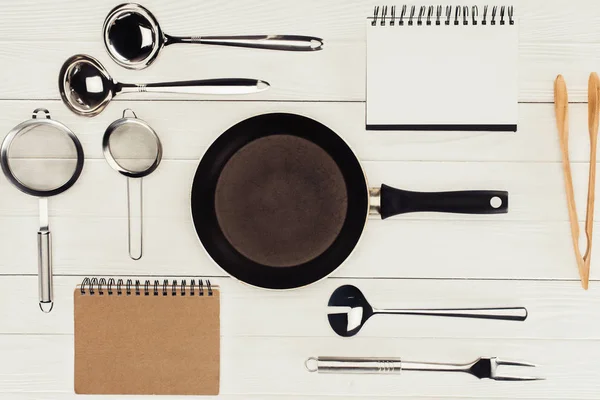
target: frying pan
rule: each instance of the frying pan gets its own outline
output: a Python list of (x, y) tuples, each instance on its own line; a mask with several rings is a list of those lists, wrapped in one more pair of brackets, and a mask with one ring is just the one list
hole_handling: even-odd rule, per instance
[(427, 193), (402, 190), (383, 185), (379, 188), (369, 188), (359, 161), (348, 145), (333, 131), (315, 120), (295, 114), (275, 113), (256, 116), (238, 123), (219, 136), (209, 148), (201, 160), (194, 177), (191, 194), (192, 217), (198, 237), (211, 258), (230, 275), (250, 285), (272, 289), (287, 289), (305, 286), (329, 275), (345, 261), (359, 241), (369, 214), (379, 214), (383, 219), (402, 213), (428, 211), (453, 213), (486, 214), (506, 213), (508, 208), (508, 193), (504, 191), (468, 191)]

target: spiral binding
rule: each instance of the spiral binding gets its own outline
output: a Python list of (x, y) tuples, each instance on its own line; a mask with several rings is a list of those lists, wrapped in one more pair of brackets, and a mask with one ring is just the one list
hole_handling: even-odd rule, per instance
[(400, 11), (397, 17), (396, 6), (389, 7), (389, 17), (388, 14), (388, 6), (375, 6), (371, 23), (372, 26), (385, 26), (386, 22), (390, 26), (397, 26), (446, 25), (484, 25), (497, 25), (514, 25), (514, 10), (513, 6), (492, 6), (491, 10), (487, 5), (483, 7), (483, 12), (481, 18), (477, 6), (449, 6), (444, 7), (440, 5), (418, 6), (413, 5), (409, 6), (405, 4), (401, 6)]
[(210, 280), (204, 281), (200, 278), (197, 285), (195, 279), (191, 280), (189, 286), (184, 279), (179, 285), (177, 279), (170, 282), (166, 278), (162, 283), (158, 280), (154, 280), (153, 285), (149, 279), (143, 283), (139, 280), (125, 279), (127, 280), (110, 278), (108, 281), (104, 278), (91, 278), (85, 277), (80, 286), (80, 291), (81, 295), (107, 295), (109, 296), (114, 295), (119, 296), (124, 295), (128, 296), (133, 295), (138, 296), (142, 295), (147, 296), (178, 296), (176, 295), (185, 296), (213, 296), (213, 289)]

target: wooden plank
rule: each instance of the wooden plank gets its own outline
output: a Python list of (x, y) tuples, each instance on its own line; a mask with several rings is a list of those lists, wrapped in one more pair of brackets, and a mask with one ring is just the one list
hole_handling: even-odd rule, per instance
[[(359, 245), (335, 275), (341, 277), (418, 278), (548, 279), (577, 279), (568, 222), (520, 222), (448, 220), (431, 221), (394, 219), (386, 221), (370, 220)], [(54, 272), (59, 275), (70, 274), (113, 274), (136, 275), (164, 275), (167, 270), (170, 274), (222, 276), (223, 272), (208, 258), (197, 238), (190, 218), (145, 218), (144, 257), (138, 262), (130, 260), (127, 251), (126, 219), (116, 218), (79, 216), (74, 218), (52, 218)], [(3, 230), (0, 234), (1, 274), (37, 274), (37, 258), (35, 234), (38, 228), (37, 216), (28, 218), (2, 219)], [(599, 279), (600, 273), (592, 260), (592, 279)], [(600, 251), (594, 242), (594, 253)]]
[[(570, 242), (552, 104), (520, 104), (518, 134), (371, 132), (364, 131), (365, 45), (364, 19), (374, 6), (361, 0), (285, 0), (177, 1), (144, 0), (168, 33), (213, 35), (279, 33), (314, 35), (325, 38), (325, 50), (311, 55), (198, 46), (170, 46), (152, 67), (142, 72), (128, 71), (111, 62), (102, 46), (100, 28), (105, 15), (116, 4), (112, 0), (43, 2), (24, 0), (5, 4), (0, 19), (0, 58), (5, 78), (0, 84), (0, 132), (7, 132), (39, 106), (49, 108), (54, 118), (70, 126), (81, 138), (88, 158), (81, 181), (69, 192), (50, 201), (51, 225), (54, 237), (56, 309), (46, 316), (37, 309), (37, 265), (34, 233), (38, 228), (36, 200), (17, 191), (0, 176), (0, 355), (0, 397), (19, 400), (72, 399), (72, 288), (86, 275), (177, 276), (209, 276), (223, 286), (223, 361), (222, 399), (240, 400), (380, 398), (453, 399), (598, 399), (600, 392), (598, 381), (597, 286), (600, 274), (593, 264), (591, 291), (580, 290)], [(344, 137), (362, 160), (372, 186), (384, 183), (417, 190), (447, 190), (459, 187), (503, 187), (511, 192), (510, 214), (498, 216), (409, 215), (387, 221), (369, 220), (362, 242), (349, 260), (331, 278), (305, 289), (284, 293), (263, 291), (237, 283), (211, 262), (196, 239), (189, 215), (189, 188), (196, 164), (214, 138), (234, 123), (261, 112), (296, 112), (322, 121)], [(600, 9), (587, 0), (553, 2), (530, 0), (516, 5), (520, 34), (520, 102), (552, 102), (552, 79), (561, 72), (568, 81), (571, 101), (586, 102), (587, 74), (599, 67)], [(155, 101), (118, 100), (94, 120), (74, 116), (60, 103), (56, 82), (58, 69), (66, 57), (81, 51), (99, 57), (116, 79), (134, 82), (217, 77), (255, 77), (271, 81), (271, 90), (252, 97), (186, 97), (192, 101), (171, 101), (177, 97), (151, 95)], [(129, 106), (158, 131), (165, 147), (165, 162), (145, 183), (146, 224), (145, 257), (137, 263), (127, 258), (125, 181), (102, 160), (100, 142), (103, 130)], [(401, 356), (412, 360), (466, 361), (481, 355), (496, 355), (541, 363), (536, 372), (549, 380), (536, 383), (479, 382), (464, 376), (413, 374), (394, 377), (309, 375), (301, 364), (308, 355)], [(525, 323), (454, 321), (432, 318), (373, 318), (357, 338), (346, 341), (333, 336), (323, 315), (329, 293), (342, 283), (358, 284), (377, 307), (406, 307), (526, 305), (531, 315)], [(571, 105), (571, 153), (580, 218), (585, 204), (588, 154), (587, 105)]]
[[(49, 109), (53, 118), (65, 124), (77, 134), (83, 145), (87, 158), (103, 158), (101, 144), (103, 133), (110, 123), (121, 117), (123, 109), (130, 108), (151, 125), (159, 135), (163, 146), (163, 159), (199, 160), (211, 143), (223, 132), (240, 121), (260, 114), (276, 112), (296, 113), (318, 120), (336, 132), (348, 142), (362, 161), (478, 161), (561, 162), (553, 106), (549, 104), (521, 104), (519, 108), (519, 129), (517, 133), (431, 132), (376, 132), (364, 130), (365, 110), (363, 103), (263, 102), (254, 102), (118, 101), (97, 117), (89, 119), (76, 116), (65, 108), (60, 101), (5, 101), (0, 101), (0, 132), (6, 133), (19, 123), (30, 118), (33, 108), (42, 107)], [(570, 142), (570, 154), (572, 162), (587, 162), (589, 158), (589, 138), (587, 128), (587, 104), (570, 104), (571, 129)]]
[[(232, 0), (225, 3), (218, 0), (204, 0), (201, 7), (193, 0), (179, 0), (168, 3), (157, 0), (145, 0), (143, 4), (155, 15), (164, 31), (174, 35), (299, 34), (319, 36), (327, 40), (362, 40), (364, 36), (364, 19), (372, 15), (374, 4), (360, 0), (329, 0), (326, 5), (318, 0), (306, 0), (302, 2), (291, 0), (266, 0), (259, 2)], [(47, 3), (36, 0), (24, 0), (5, 4), (1, 17), (0, 40), (8, 42), (21, 41), (71, 41), (75, 39), (83, 41), (97, 42), (101, 40), (102, 23), (107, 14), (117, 3), (110, 0), (98, 0), (88, 4), (75, 0), (64, 0), (59, 3)], [(520, 41), (525, 42), (552, 43), (592, 43), (598, 41), (598, 31), (589, 28), (600, 19), (600, 11), (585, 0), (555, 1), (550, 5), (545, 0), (530, 0), (515, 4), (515, 14), (519, 20)], [(480, 6), (490, 3), (480, 0), (468, 3)], [(457, 5), (453, 1), (443, 0), (435, 3)], [(423, 4), (410, 0), (394, 4)]]
[[(324, 51), (307, 54), (299, 52), (267, 52), (259, 54), (228, 47), (222, 48), (208, 46), (200, 48), (183, 46), (172, 49), (154, 65), (143, 73), (119, 68), (111, 61), (101, 42), (52, 42), (40, 41), (36, 42), (4, 42), (0, 52), (0, 61), (4, 66), (4, 73), (12, 78), (0, 81), (0, 99), (60, 99), (57, 84), (58, 72), (66, 59), (74, 54), (83, 53), (93, 55), (99, 59), (115, 80), (127, 83), (144, 83), (229, 77), (262, 79), (272, 84), (268, 91), (249, 95), (175, 95), (151, 93), (122, 95), (118, 98), (143, 99), (236, 100), (255, 101), (281, 100), (288, 101), (365, 101), (366, 74), (365, 41), (330, 41)], [(519, 102), (551, 102), (553, 98), (553, 81), (557, 74), (562, 73), (568, 82), (570, 101), (587, 101), (587, 76), (598, 67), (600, 44), (589, 43), (571, 45), (536, 43), (532, 44), (521, 44), (519, 62)]]
[[(363, 163), (369, 186), (378, 187), (384, 184), (403, 189), (429, 192), (478, 189), (489, 190), (507, 190), (509, 194), (509, 213), (499, 215), (479, 215), (432, 213), (410, 213), (393, 218), (405, 221), (427, 220), (434, 221), (450, 220), (469, 221), (482, 221), (510, 223), (514, 221), (558, 222), (568, 220), (562, 173), (559, 163), (529, 163), (422, 162), (379, 161)], [(75, 185), (67, 191), (50, 199), (50, 216), (60, 218), (90, 217), (127, 218), (127, 178), (112, 169), (104, 159), (94, 159), (85, 161), (83, 173)], [(143, 179), (144, 215), (148, 218), (169, 219), (173, 218), (190, 219), (190, 193), (198, 161), (176, 160), (164, 160), (156, 171)], [(0, 199), (0, 219), (7, 219), (4, 226), (21, 217), (34, 217), (38, 215), (37, 199), (18, 191), (3, 175), (0, 186), (3, 195)], [(585, 219), (584, 208), (586, 203), (588, 167), (584, 164), (574, 164), (573, 171), (576, 199), (579, 205), (580, 219)], [(31, 173), (40, 172), (40, 160), (33, 160), (28, 174), (22, 174), (17, 177), (32, 177)], [(375, 222), (380, 217), (372, 216)]]
[[(233, 394), (258, 395), (341, 395), (358, 398), (365, 396), (443, 397), (448, 396), (486, 398), (553, 398), (597, 399), (600, 389), (597, 376), (600, 371), (596, 360), (600, 352), (597, 341), (565, 341), (458, 339), (407, 339), (400, 341), (394, 338), (355, 338), (350, 342), (336, 338), (275, 338), (253, 337), (232, 338), (222, 337), (221, 393), (225, 395)], [(308, 373), (302, 365), (308, 356), (326, 355), (402, 357), (407, 360), (449, 362), (469, 361), (484, 354), (539, 363), (543, 366), (533, 369), (516, 369), (515, 374), (531, 373), (545, 377), (545, 381), (531, 382), (497, 382), (477, 379), (465, 374), (406, 373), (399, 376), (365, 375), (325, 375)], [(72, 335), (42, 336), (16, 335), (5, 337), (0, 344), (0, 348), (6, 357), (20, 362), (0, 364), (0, 373), (4, 378), (0, 383), (0, 392), (72, 393), (73, 355)]]
[[(18, 393), (13, 392), (5, 394), (15, 400), (72, 400), (79, 399), (81, 396), (74, 393)], [(230, 394), (224, 395), (222, 394), (216, 397), (210, 396), (203, 396), (202, 398), (208, 400), (241, 400), (277, 400), (281, 399), (281, 394), (277, 394), (273, 395), (269, 394), (256, 395), (234, 394)], [(286, 393), (285, 398), (291, 400), (342, 400), (347, 398), (347, 396), (339, 395), (287, 395)], [(452, 396), (430, 397), (432, 396), (413, 396), (407, 397), (400, 395), (391, 398), (406, 398), (422, 400), (445, 400), (461, 398), (466, 400), (475, 399), (479, 399), (478, 397)], [(388, 397), (384, 395), (379, 395), (375, 396), (361, 396), (361, 400), (377, 400)], [(108, 396), (96, 395), (93, 400), (109, 400), (114, 399), (114, 396)], [(161, 396), (161, 400), (179, 400), (181, 396)], [(143, 400), (154, 400), (156, 396), (136, 396), (136, 399)], [(515, 400), (515, 398), (502, 398), (496, 397), (495, 400)], [(580, 400), (571, 396), (570, 398), (558, 399), (556, 400)], [(529, 398), (529, 400), (544, 400), (548, 398)]]
[(335, 42), (328, 46), (328, 50), (306, 54), (299, 52), (267, 52), (263, 54), (226, 47), (222, 48), (209, 46), (197, 52), (198, 48), (185, 46), (172, 49), (171, 57), (166, 57), (142, 73), (121, 68), (111, 61), (101, 42), (17, 42), (3, 43), (0, 61), (6, 66), (4, 73), (13, 78), (0, 81), (0, 99), (60, 99), (58, 88), (58, 72), (67, 58), (78, 53), (89, 54), (99, 59), (114, 79), (123, 83), (147, 83), (222, 78), (247, 78), (266, 80), (272, 87), (258, 94), (240, 95), (182, 95), (147, 93), (141, 94), (119, 95), (118, 98), (156, 99), (233, 100), (263, 101), (268, 100), (363, 100), (364, 96), (365, 65), (354, 61), (351, 66), (345, 66), (345, 73), (338, 73), (343, 64), (339, 63), (364, 58), (364, 47), (351, 42)]
[[(525, 306), (530, 314), (525, 322), (497, 321), (427, 317), (395, 316), (374, 316), (362, 329), (356, 338), (445, 338), (533, 339), (554, 340), (561, 339), (600, 340), (600, 332), (593, 328), (600, 305), (599, 286), (593, 283), (589, 292), (582, 291), (577, 282), (519, 281), (412, 280), (366, 279), (328, 279), (303, 289), (283, 292), (267, 291), (247, 286), (232, 279), (216, 277), (211, 279), (212, 283), (220, 285), (222, 293), (221, 331), (224, 337), (335, 337), (326, 320), (326, 305), (332, 292), (342, 284), (351, 284), (360, 288), (373, 306), (380, 308), (501, 307)], [(49, 315), (39, 311), (37, 293), (37, 277), (8, 276), (0, 279), (0, 290), (9, 301), (0, 304), (0, 334), (73, 334), (73, 289), (84, 280), (82, 276), (57, 276), (54, 280), (55, 307)], [(162, 284), (163, 277), (140, 277), (143, 291), (144, 280), (149, 278), (151, 290), (155, 278)], [(110, 277), (103, 270), (98, 277)], [(191, 277), (203, 276), (194, 274), (187, 277), (188, 285)], [(178, 283), (185, 277), (177, 276)]]
[[(569, 226), (567, 222), (515, 221), (503, 221), (501, 217), (497, 220), (412, 220), (400, 218), (382, 221), (370, 218), (361, 241), (352, 255), (337, 273), (346, 277), (493, 278), (524, 279), (576, 279), (573, 252), (569, 238)], [(55, 274), (90, 274), (99, 270), (105, 273), (140, 274), (164, 274), (165, 265), (175, 274), (220, 274), (220, 270), (209, 260), (197, 238), (190, 218), (177, 216), (156, 218), (146, 217), (144, 221), (144, 237), (145, 255), (140, 262), (132, 262), (127, 255), (126, 218), (92, 216), (51, 217)], [(37, 274), (35, 233), (39, 227), (37, 217), (2, 217), (0, 221), (4, 228), (0, 233), (0, 252), (3, 256), (0, 262), (1, 274)], [(599, 273), (592, 262), (592, 278), (597, 279)]]
[[(479, 216), (431, 214), (409, 214), (384, 221), (371, 217), (356, 252), (339, 271), (343, 276), (480, 278), (575, 279), (575, 269), (570, 267), (573, 260), (559, 163), (440, 163), (366, 162), (365, 168), (373, 186), (384, 183), (412, 190), (507, 189), (510, 193), (510, 213), (503, 215)], [(139, 274), (164, 274), (164, 265), (175, 265), (177, 274), (202, 273), (213, 275), (220, 272), (206, 257), (196, 237), (189, 211), (189, 188), (196, 165), (194, 161), (165, 161), (155, 173), (145, 179), (145, 234), (146, 256), (138, 263), (127, 259), (126, 200), (125, 178), (112, 170), (104, 160), (88, 160), (80, 181), (66, 193), (50, 200), (50, 212), (54, 243), (55, 273), (60, 274), (94, 273), (99, 268), (110, 273)], [(0, 199), (0, 221), (4, 229), (0, 232), (1, 274), (36, 273), (36, 255), (34, 233), (37, 229), (37, 200), (18, 191), (2, 178), (0, 184), (3, 195)], [(587, 171), (585, 165), (579, 163), (574, 170), (578, 204), (585, 204)], [(592, 264), (592, 277), (598, 274)], [(402, 251), (398, 251), (399, 240), (403, 244)], [(364, 265), (376, 265), (367, 271)], [(432, 246), (440, 251), (430, 252)]]

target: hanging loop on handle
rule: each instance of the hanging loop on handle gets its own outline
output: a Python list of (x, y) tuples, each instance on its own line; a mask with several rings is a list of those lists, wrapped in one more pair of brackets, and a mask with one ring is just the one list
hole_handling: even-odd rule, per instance
[(122, 116), (122, 118), (127, 118), (126, 114), (127, 114), (128, 110), (133, 116), (133, 118), (137, 118), (137, 116), (133, 110), (129, 108), (125, 108), (127, 109), (124, 109)]
[(46, 117), (46, 119), (51, 119), (50, 113), (48, 109), (44, 108), (37, 108), (33, 111), (32, 115), (32, 119), (37, 119), (37, 114), (41, 112), (45, 113)]

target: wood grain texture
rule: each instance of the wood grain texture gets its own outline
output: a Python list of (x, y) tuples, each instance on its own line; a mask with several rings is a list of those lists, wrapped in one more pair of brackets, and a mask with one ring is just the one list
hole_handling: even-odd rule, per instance
[[(18, 400), (40, 400), (38, 399), (53, 400), (61, 399), (68, 400), (80, 399), (80, 396), (73, 393), (49, 393), (45, 392), (31, 393), (14, 393), (7, 393), (11, 399)], [(203, 396), (202, 398), (208, 400), (277, 400), (281, 399), (281, 394), (275, 394), (249, 395), (241, 394), (221, 394), (217, 397)], [(294, 400), (340, 400), (347, 399), (347, 396), (341, 395), (286, 395), (285, 399)], [(406, 398), (422, 400), (448, 400), (447, 396), (421, 396), (420, 395), (407, 397), (401, 396), (393, 396), (393, 398)], [(391, 398), (388, 396), (361, 396), (361, 400), (379, 400), (383, 398)], [(114, 396), (95, 396), (93, 400), (109, 400), (114, 399)], [(179, 400), (181, 396), (161, 396), (161, 400)], [(461, 396), (462, 399), (470, 400), (471, 399), (480, 399), (479, 397)], [(144, 400), (150, 400), (155, 397), (139, 396), (137, 398)], [(504, 398), (496, 397), (495, 400), (515, 400), (511, 398)], [(530, 397), (529, 400), (539, 400), (544, 399), (537, 397)], [(557, 400), (573, 400), (573, 398), (554, 399)]]
[[(359, 41), (327, 41), (323, 51), (307, 54), (266, 51), (257, 53), (246, 49), (192, 46), (168, 48), (152, 66), (141, 73), (117, 67), (110, 59), (101, 42), (80, 42), (76, 41), (58, 42), (11, 42), (3, 43), (0, 53), (4, 73), (12, 78), (0, 81), (0, 99), (60, 99), (58, 88), (58, 73), (65, 60), (72, 55), (82, 53), (91, 55), (99, 59), (115, 80), (126, 83), (142, 83), (217, 78), (244, 78), (261, 79), (270, 83), (271, 87), (262, 93), (247, 95), (180, 95), (151, 93), (118, 95), (119, 99), (156, 99), (284, 101), (365, 101), (366, 73), (366, 44), (364, 39)], [(519, 49), (519, 102), (552, 102), (552, 82), (558, 70), (571, 82), (571, 101), (582, 102), (587, 98), (587, 75), (598, 67), (600, 60), (600, 44), (591, 43), (573, 44), (522, 44)]]
[(571, 236), (577, 265), (582, 287), (587, 290), (589, 282), (589, 277), (586, 272), (585, 264), (580, 247), (580, 243), (579, 239), (580, 235), (579, 223), (573, 185), (573, 181), (570, 161), (569, 156), (569, 116), (568, 111), (569, 103), (567, 86), (563, 76), (558, 75), (554, 83), (554, 93), (555, 115), (562, 157), (562, 166), (568, 212), (571, 231)]
[[(593, 259), (590, 290), (580, 290), (572, 246), (560, 163), (561, 155), (554, 117), (552, 81), (559, 72), (566, 78), (572, 103), (586, 103), (588, 73), (600, 69), (600, 9), (593, 0), (521, 1), (514, 3), (519, 22), (519, 131), (515, 134), (447, 132), (365, 132), (365, 20), (376, 4), (362, 0), (266, 0), (144, 1), (167, 33), (201, 35), (289, 33), (324, 37), (325, 50), (311, 54), (260, 51), (204, 46), (167, 47), (153, 66), (139, 73), (118, 67), (108, 57), (100, 38), (103, 18), (118, 0), (4, 1), (0, 15), (0, 61), (4, 78), (0, 82), (0, 133), (29, 118), (34, 108), (44, 107), (79, 136), (87, 157), (81, 180), (66, 193), (50, 200), (50, 223), (54, 238), (55, 310), (43, 315), (37, 306), (37, 269), (35, 232), (38, 228), (37, 201), (0, 180), (0, 398), (20, 400), (73, 399), (73, 288), (86, 276), (137, 276), (147, 279), (209, 277), (222, 286), (222, 400), (322, 400), (399, 398), (425, 400), (458, 399), (599, 399), (600, 271)], [(360, 244), (347, 262), (329, 278), (305, 289), (281, 293), (253, 289), (230, 278), (208, 258), (196, 237), (189, 212), (190, 185), (197, 163), (217, 135), (241, 120), (265, 112), (293, 112), (319, 120), (341, 135), (355, 149), (372, 187), (383, 183), (412, 190), (503, 189), (510, 191), (509, 214), (493, 216), (417, 214), (396, 217), (388, 221), (370, 219)], [(77, 53), (88, 53), (100, 59), (115, 78), (129, 83), (221, 77), (251, 77), (269, 80), (273, 88), (259, 95), (232, 97), (119, 97), (100, 116), (90, 119), (75, 116), (59, 101), (57, 73), (65, 58)], [(163, 164), (144, 182), (145, 256), (136, 263), (127, 255), (125, 178), (111, 169), (101, 155), (103, 130), (129, 106), (158, 132), (164, 147)], [(486, 354), (540, 363), (535, 372), (548, 380), (536, 383), (506, 383), (474, 380), (467, 376), (416, 374), (394, 376), (330, 376), (309, 374), (303, 367), (304, 358), (317, 355), (396, 356), (425, 361), (467, 361)], [(324, 307), (331, 292), (344, 282), (360, 286), (374, 305), (382, 307), (417, 307), (526, 306), (531, 314), (525, 323), (444, 320), (440, 318), (372, 318), (357, 337), (346, 341), (334, 336), (327, 324)], [(587, 128), (587, 104), (570, 104), (570, 150), (575, 202), (582, 208), (585, 203), (590, 149)]]
[[(559, 163), (504, 163), (368, 162), (363, 165), (373, 187), (382, 183), (413, 190), (505, 189), (510, 192), (509, 214), (478, 216), (426, 213), (407, 214), (383, 221), (375, 217), (369, 219), (364, 235), (355, 252), (337, 273), (347, 277), (418, 277), (572, 279), (576, 277), (574, 259), (569, 243), (569, 227)], [(222, 274), (221, 270), (209, 260), (196, 236), (191, 218), (189, 201), (190, 185), (197, 161), (166, 161), (151, 175), (144, 179), (144, 235), (146, 254), (139, 262), (131, 261), (127, 255), (126, 204), (126, 179), (111, 169), (104, 160), (88, 160), (79, 182), (67, 192), (50, 199), (50, 221), (54, 244), (54, 270), (56, 274), (120, 273), (125, 274), (164, 274), (166, 265), (173, 274)], [(4, 227), (0, 232), (0, 274), (36, 274), (35, 233), (37, 229), (37, 201), (14, 188), (4, 177), (0, 177), (0, 224)], [(574, 170), (579, 204), (585, 204), (586, 165), (578, 164)], [(432, 242), (436, 251), (430, 252)], [(591, 279), (598, 279), (595, 271)]]
[[(339, 277), (498, 279), (578, 279), (569, 238), (569, 226), (567, 222), (546, 223), (516, 222), (510, 224), (490, 221), (411, 221), (395, 220), (385, 221), (369, 220), (368, 225), (355, 251), (334, 274)], [(53, 238), (54, 273), (58, 275), (77, 274), (162, 275), (166, 274), (223, 276), (224, 272), (210, 260), (197, 239), (189, 218), (145, 219), (145, 256), (138, 262), (130, 261), (127, 251), (126, 219), (77, 217), (50, 221)], [(21, 218), (10, 224), (10, 230), (2, 234), (2, 274), (37, 274), (36, 245), (37, 217)], [(599, 279), (599, 272), (592, 267), (591, 280)], [(431, 242), (436, 244), (433, 252)]]
[[(212, 277), (211, 282), (221, 286), (221, 332), (224, 337), (294, 337), (316, 338), (336, 338), (326, 319), (326, 304), (332, 292), (342, 284), (352, 284), (360, 287), (373, 306), (383, 308), (406, 308), (467, 307), (475, 305), (482, 307), (513, 307), (524, 306), (530, 311), (526, 322), (462, 320), (423, 317), (377, 316), (369, 320), (356, 338), (392, 338), (449, 338), (571, 340), (600, 340), (600, 332), (586, 329), (590, 320), (598, 317), (600, 306), (599, 287), (593, 284), (588, 293), (579, 288), (578, 282), (528, 281), (507, 280), (499, 281), (481, 281), (421, 279), (354, 279), (330, 278), (300, 290), (285, 292), (258, 290), (230, 278)], [(36, 276), (11, 276), (0, 279), (0, 291), (11, 298), (13, 302), (0, 305), (0, 334), (37, 335), (44, 334), (73, 335), (73, 289), (83, 280), (83, 276), (59, 276), (54, 279), (55, 308), (50, 315), (41, 314), (37, 305)], [(177, 277), (178, 281), (187, 277), (203, 277), (200, 273)], [(352, 340), (338, 339), (352, 349)], [(163, 276), (147, 277), (152, 284), (155, 278), (162, 282)], [(101, 271), (96, 276), (112, 276)]]
[[(101, 41), (101, 26), (105, 16), (115, 3), (108, 0), (97, 1), (91, 5), (70, 0), (40, 5), (34, 0), (6, 5), (7, 9), (0, 16), (1, 47), (0, 58), (5, 75), (12, 78), (0, 81), (0, 99), (58, 99), (57, 76), (60, 66), (71, 55), (84, 52), (98, 57), (118, 80), (149, 81), (171, 79), (194, 79), (229, 76), (252, 77), (269, 81), (273, 87), (266, 92), (245, 98), (255, 100), (300, 100), (365, 101), (365, 41), (364, 19), (372, 13), (372, 5), (358, 0), (328, 2), (326, 8), (316, 0), (296, 3), (291, 0), (281, 2), (267, 1), (259, 3), (243, 0), (233, 1), (224, 6), (217, 1), (212, 0), (199, 6), (189, 0), (168, 4), (156, 0), (143, 3), (155, 13), (165, 31), (184, 34), (250, 34), (291, 31), (295, 33), (319, 36), (325, 38), (325, 50), (311, 54), (276, 52), (258, 52), (250, 50), (204, 46), (174, 46), (165, 50), (156, 63), (142, 74), (118, 68), (109, 59)], [(520, 31), (520, 101), (552, 101), (551, 83), (558, 70), (572, 83), (572, 100), (585, 102), (588, 73), (598, 67), (598, 33), (587, 26), (595, 26), (600, 18), (600, 12), (583, 0), (548, 5), (542, 0), (536, 0), (516, 5)], [(40, 24), (44, 30), (40, 36)], [(159, 98), (153, 94), (149, 98)]]
[[(41, 399), (50, 400), (62, 399), (69, 400), (80, 399), (79, 395), (68, 393), (46, 393), (42, 392), (34, 393), (13, 393), (6, 394), (12, 399), (17, 400), (37, 400)], [(277, 400), (281, 399), (281, 394), (275, 394), (247, 395), (243, 394), (221, 394), (217, 397), (205, 396), (201, 398), (208, 400)], [(291, 400), (340, 400), (347, 399), (347, 396), (341, 395), (286, 395), (285, 398)], [(408, 397), (400, 396), (393, 396), (393, 398), (406, 398), (422, 400), (448, 400), (448, 397), (443, 396), (439, 397), (425, 396), (412, 396)], [(388, 396), (361, 396), (361, 400), (379, 400), (383, 398), (391, 398)], [(180, 400), (181, 396), (161, 396), (161, 400)], [(93, 400), (109, 400), (114, 399), (114, 396), (95, 396)], [(138, 399), (145, 400), (152, 400), (155, 396), (149, 397), (137, 396)], [(479, 399), (478, 397), (462, 396), (461, 399)], [(498, 397), (494, 400), (515, 400), (510, 398), (502, 398)], [(542, 398), (529, 398), (529, 400), (539, 400)], [(574, 400), (565, 398), (557, 400)]]
[[(128, 101), (116, 101), (97, 117), (87, 118), (74, 115), (60, 101), (26, 100), (20, 101), (0, 100), (0, 132), (7, 132), (20, 122), (30, 118), (34, 108), (41, 107), (49, 109), (53, 118), (65, 124), (77, 134), (84, 148), (86, 159), (103, 159), (101, 144), (103, 133), (112, 122), (121, 117), (124, 108), (132, 108), (139, 117), (149, 123), (157, 131), (163, 145), (163, 160), (194, 160), (198, 161), (213, 141), (223, 132), (240, 121), (258, 114), (277, 112), (284, 112), (300, 114), (317, 120), (331, 128), (349, 143), (361, 161), (466, 161), (487, 162), (491, 161), (536, 163), (543, 162), (560, 162), (561, 156), (552, 104), (519, 104), (519, 131), (515, 133), (435, 132), (378, 132), (365, 130), (365, 107), (363, 103), (313, 102), (256, 102)], [(570, 138), (569, 147), (571, 162), (576, 163), (589, 162), (589, 136), (587, 132), (587, 104), (571, 104)]]
[(594, 221), (595, 199), (596, 170), (597, 162), (597, 143), (599, 119), (600, 107), (600, 79), (595, 71), (590, 74), (588, 86), (588, 123), (590, 139), (590, 154), (589, 167), (588, 188), (585, 229), (587, 241), (586, 249), (584, 256), (586, 279), (589, 279), (591, 260), (591, 251), (593, 240), (593, 227)]
[[(480, 215), (429, 213), (412, 213), (393, 217), (397, 220), (454, 220), (503, 222), (516, 221), (532, 221), (547, 222), (568, 221), (560, 165), (556, 163), (466, 162), (442, 162), (367, 161), (362, 164), (371, 187), (377, 187), (383, 183), (407, 190), (434, 191), (477, 189), (509, 190), (509, 213), (505, 215)], [(65, 192), (49, 199), (50, 215), (57, 218), (95, 217), (122, 218), (127, 216), (126, 187), (126, 178), (112, 169), (104, 159), (87, 159), (81, 177), (72, 188)], [(144, 178), (144, 215), (149, 218), (190, 217), (190, 192), (198, 161), (178, 160), (164, 160), (156, 171)], [(0, 180), (0, 218), (6, 218), (5, 227), (11, 218), (37, 216), (37, 199), (17, 190), (2, 174)], [(587, 168), (586, 164), (576, 164), (573, 169), (574, 183), (577, 192), (576, 201), (584, 207), (586, 198)], [(380, 218), (372, 215), (374, 222)]]
[[(361, 398), (376, 392), (385, 397), (401, 396), (406, 397), (430, 396), (439, 397), (452, 393), (455, 397), (500, 398), (547, 398), (595, 399), (600, 386), (595, 378), (596, 358), (600, 352), (597, 340), (575, 340), (567, 341), (515, 339), (504, 340), (490, 339), (413, 339), (381, 338), (375, 340), (367, 338), (352, 338), (352, 344), (338, 338), (276, 338), (248, 337), (234, 338), (223, 336), (222, 341), (222, 366), (221, 389), (222, 394), (271, 395), (284, 393), (292, 395), (343, 395), (354, 398)], [(504, 384), (488, 380), (478, 380), (465, 374), (436, 374), (435, 378), (429, 373), (408, 373), (393, 377), (377, 375), (320, 375), (307, 372), (303, 364), (306, 357), (320, 355), (383, 356), (403, 357), (408, 360), (422, 360), (457, 361), (474, 359), (481, 354), (499, 354), (512, 359), (524, 359), (538, 362), (541, 366), (534, 370), (549, 379), (535, 383), (519, 382)], [(0, 382), (2, 392), (39, 391), (65, 393), (72, 393), (72, 362), (73, 352), (71, 335), (6, 335), (0, 345), (0, 350), (10, 359), (23, 360), (18, 365), (1, 363), (0, 373), (5, 379)], [(564, 365), (571, 365), (575, 368), (565, 370)], [(39, 348), (47, 349), (40, 353)], [(573, 386), (575, 380), (579, 385)]]
[[(393, 3), (375, 3), (358, 0), (329, 0), (325, 6), (320, 0), (308, 0), (301, 2), (290, 0), (267, 0), (259, 2), (248, 0), (231, 0), (224, 4), (218, 0), (205, 0), (201, 6), (193, 0), (179, 0), (170, 4), (160, 0), (147, 0), (142, 3), (154, 13), (163, 29), (169, 34), (178, 35), (276, 34), (293, 32), (297, 34), (320, 36), (326, 39), (349, 40), (360, 40), (364, 38), (364, 19), (372, 14), (374, 4), (395, 4)], [(3, 5), (3, 23), (0, 27), (1, 40), (9, 42), (18, 41), (52, 41), (67, 42), (76, 39), (93, 42), (98, 41), (101, 34), (102, 23), (106, 15), (119, 2), (110, 0), (99, 0), (87, 4), (76, 0), (62, 0), (58, 3), (49, 3), (37, 0), (24, 0)], [(551, 7), (545, 0), (529, 0), (514, 3), (519, 20), (521, 42), (549, 43), (592, 43), (598, 41), (598, 32), (589, 28), (600, 20), (600, 11), (587, 0), (574, 0), (567, 2), (553, 2)], [(468, 3), (481, 7), (489, 2), (477, 0)], [(449, 0), (442, 0), (435, 3), (443, 5), (457, 5)], [(425, 4), (409, 0), (398, 4)], [(40, 35), (40, 27), (45, 27), (44, 32)]]

